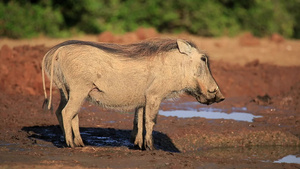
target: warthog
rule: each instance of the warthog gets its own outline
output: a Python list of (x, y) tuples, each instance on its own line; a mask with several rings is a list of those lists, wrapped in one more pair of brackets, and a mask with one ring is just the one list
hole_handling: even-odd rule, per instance
[[(183, 93), (186, 93), (195, 97), (198, 102), (205, 104), (210, 104), (224, 100), (224, 98), (216, 82), (212, 76), (209, 67), (208, 56), (197, 48), (195, 44), (181, 39), (174, 40), (170, 39), (155, 39), (134, 44), (124, 45), (110, 44), (81, 41), (67, 41), (55, 46), (46, 53), (43, 59), (42, 64), (43, 84), (45, 96), (45, 104), (50, 110), (52, 95), (52, 80), (60, 90), (61, 100), (56, 113), (57, 118), (65, 136), (66, 144), (71, 147), (78, 146), (84, 146), (79, 130), (78, 111), (85, 99), (103, 107), (122, 110), (135, 109), (135, 115), (132, 139), (134, 145), (142, 149), (154, 149), (153, 144), (152, 134), (160, 104), (164, 99), (176, 97)], [(45, 72), (50, 77), (50, 97), (48, 102), (45, 86), (45, 80), (44, 76)], [(145, 129), (145, 135), (142, 134)]]

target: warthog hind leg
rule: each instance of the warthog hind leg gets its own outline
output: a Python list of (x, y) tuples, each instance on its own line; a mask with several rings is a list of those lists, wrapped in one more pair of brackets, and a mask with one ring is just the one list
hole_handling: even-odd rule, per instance
[(62, 116), (62, 111), (66, 105), (67, 104), (67, 100), (62, 90), (60, 90), (60, 92), (61, 98), (60, 103), (56, 111), (56, 116), (58, 120), (60, 127), (63, 133), (64, 133), (64, 130)]
[[(84, 145), (81, 138), (79, 130), (78, 115), (78, 111), (81, 106), (87, 95), (88, 91), (83, 88), (75, 88), (71, 89), (70, 88), (70, 93), (68, 102), (64, 109), (62, 111), (62, 115), (65, 138), (67, 146), (73, 147), (78, 146), (84, 146)], [(74, 138), (75, 140), (73, 142), (73, 132), (74, 134)]]

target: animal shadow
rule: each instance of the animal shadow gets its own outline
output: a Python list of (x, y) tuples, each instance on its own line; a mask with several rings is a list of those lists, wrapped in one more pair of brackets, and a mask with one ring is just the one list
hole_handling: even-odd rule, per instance
[[(119, 147), (124, 146), (134, 150), (134, 145), (130, 141), (131, 130), (125, 130), (110, 128), (97, 128), (81, 127), (80, 130), (81, 136), (85, 145), (87, 146), (91, 146), (106, 147), (104, 146)], [(66, 147), (62, 131), (58, 125), (51, 125), (49, 126), (41, 126), (23, 127), (22, 130), (28, 132), (28, 138), (32, 140), (38, 139), (43, 141), (50, 142), (55, 146), (59, 148)], [(156, 148), (164, 151), (175, 152), (180, 152), (172, 142), (170, 138), (162, 132), (153, 131), (154, 144)]]

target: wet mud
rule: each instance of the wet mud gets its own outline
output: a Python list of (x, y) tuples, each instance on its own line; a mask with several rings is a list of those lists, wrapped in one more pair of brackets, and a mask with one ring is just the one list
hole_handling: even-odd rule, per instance
[[(161, 105), (154, 132), (154, 144), (157, 150), (151, 151), (143, 151), (135, 149), (130, 141), (130, 135), (133, 125), (133, 112), (120, 112), (104, 109), (84, 102), (79, 114), (81, 135), (86, 147), (67, 148), (55, 114), (42, 111), (43, 96), (40, 65), (43, 56), (50, 46), (40, 44), (38, 45), (23, 45), (19, 46), (1, 45), (0, 54), (0, 168), (300, 168), (300, 66), (295, 65), (285, 66), (267, 62), (268, 58), (247, 60), (251, 57), (245, 54), (246, 64), (231, 63), (224, 58), (211, 58), (211, 65), (212, 72), (226, 98), (224, 102), (208, 106), (197, 103), (195, 99), (185, 96), (172, 100), (166, 100)], [(272, 57), (281, 52), (269, 50), (273, 45), (264, 46), (264, 41), (255, 46), (240, 46), (240, 50), (264, 49), (270, 53), (265, 53), (265, 57)], [(217, 49), (226, 52), (221, 41), (216, 40), (211, 46), (204, 45), (205, 49)], [(54, 90), (54, 106), (59, 104), (58, 91)], [(281, 43), (276, 45), (290, 45), (288, 39)], [(199, 44), (203, 44), (202, 39), (198, 40), (194, 37), (194, 41)], [(220, 51), (211, 50), (210, 54), (218, 53)], [(233, 46), (239, 40), (232, 40)], [(210, 39), (206, 42), (210, 45)], [(291, 45), (297, 42), (292, 41)]]

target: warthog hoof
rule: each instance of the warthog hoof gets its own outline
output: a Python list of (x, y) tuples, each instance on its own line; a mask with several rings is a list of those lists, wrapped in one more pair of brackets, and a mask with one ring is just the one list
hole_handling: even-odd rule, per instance
[(148, 151), (151, 150), (156, 150), (156, 149), (153, 144), (153, 140), (152, 139), (148, 140), (145, 139), (144, 144), (144, 149)]
[(84, 147), (85, 146), (81, 138), (74, 138), (74, 142), (75, 146), (80, 147)]
[(131, 141), (134, 145), (134, 148), (138, 149), (142, 149), (143, 147), (143, 138), (141, 137), (135, 136), (137, 137), (131, 137)]
[(75, 147), (73, 141), (71, 140), (66, 140), (66, 143), (68, 147), (74, 148)]

